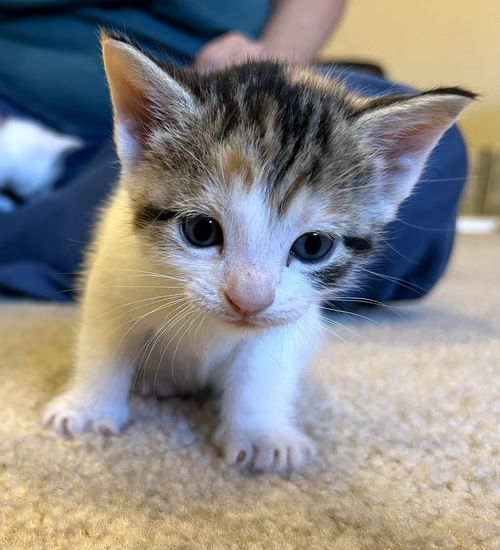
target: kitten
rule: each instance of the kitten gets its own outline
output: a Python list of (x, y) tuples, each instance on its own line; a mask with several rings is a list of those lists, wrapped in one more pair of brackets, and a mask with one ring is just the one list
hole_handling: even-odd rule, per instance
[(341, 84), (306, 68), (272, 62), (249, 62), (207, 75), (160, 65), (121, 37), (103, 35), (103, 50), (114, 110), (116, 144), (122, 167), (121, 181), (102, 216), (89, 259), (75, 374), (67, 391), (49, 405), (44, 420), (60, 433), (72, 435), (90, 428), (105, 435), (117, 434), (129, 418), (127, 399), (132, 384), (165, 397), (211, 385), (221, 392), (220, 421), (214, 436), (228, 463), (258, 471), (282, 472), (302, 467), (313, 455), (314, 445), (296, 426), (293, 406), (300, 374), (311, 361), (322, 338), (319, 305), (341, 294), (358, 279), (358, 272), (375, 248), (384, 224), (393, 219), (399, 204), (410, 194), (434, 145), (474, 95), (456, 88), (433, 90), (410, 97), (360, 98), (347, 92)]
[[(79, 137), (62, 134), (51, 129), (34, 120), (12, 116), (0, 118), (0, 150), (2, 154), (0, 165), (0, 198), (7, 197), (1, 194), (2, 190), (7, 190), (21, 202), (33, 200), (50, 191), (63, 170), (65, 156), (70, 152), (80, 148), (83, 144)], [(1, 202), (0, 211), (9, 211), (15, 208), (15, 202), (8, 202), (6, 198)]]

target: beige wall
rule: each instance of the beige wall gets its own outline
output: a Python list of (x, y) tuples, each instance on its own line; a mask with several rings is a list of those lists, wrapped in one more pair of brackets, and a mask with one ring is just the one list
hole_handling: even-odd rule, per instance
[(381, 63), (391, 79), (421, 87), (460, 85), (482, 94), (482, 99), (463, 115), (461, 126), (471, 147), (475, 149), (482, 145), (500, 144), (500, 0), (385, 0), (350, 0), (347, 11), (339, 29), (323, 50), (322, 57), (351, 58), (371, 60)]

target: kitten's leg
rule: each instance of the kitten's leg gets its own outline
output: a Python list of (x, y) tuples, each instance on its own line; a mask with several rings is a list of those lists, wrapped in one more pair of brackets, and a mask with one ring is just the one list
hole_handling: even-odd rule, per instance
[(86, 318), (82, 326), (78, 343), (76, 370), (68, 390), (50, 403), (47, 408), (44, 417), (45, 424), (52, 426), (55, 431), (68, 435), (74, 434), (90, 429), (105, 435), (117, 434), (129, 418), (127, 399), (134, 370), (134, 361), (140, 342), (139, 332), (127, 333), (128, 324), (119, 331), (114, 324), (102, 322), (102, 314)]
[(244, 341), (231, 365), (227, 365), (223, 380), (223, 391), (220, 426), (215, 434), (215, 441), (221, 448), (229, 464), (254, 470), (281, 473), (300, 468), (314, 456), (314, 446), (307, 436), (295, 427), (293, 419), (293, 403), (300, 374), (310, 361), (313, 353), (311, 342), (318, 339), (319, 327), (316, 335), (304, 335), (302, 327), (290, 326)]

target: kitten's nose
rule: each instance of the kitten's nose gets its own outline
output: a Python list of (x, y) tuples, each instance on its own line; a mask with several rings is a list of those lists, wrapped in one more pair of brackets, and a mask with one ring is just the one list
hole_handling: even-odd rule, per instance
[(227, 289), (226, 294), (226, 298), (231, 307), (243, 316), (248, 316), (262, 311), (274, 302), (275, 294), (274, 289), (268, 288), (260, 289), (257, 293), (254, 289), (252, 292), (248, 292), (244, 289), (236, 287)]

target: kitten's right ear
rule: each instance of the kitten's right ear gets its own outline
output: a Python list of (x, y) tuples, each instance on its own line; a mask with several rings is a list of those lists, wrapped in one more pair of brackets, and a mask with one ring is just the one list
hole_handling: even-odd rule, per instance
[(157, 128), (173, 131), (180, 128), (185, 120), (195, 112), (195, 100), (189, 91), (167, 73), (164, 69), (135, 47), (126, 41), (102, 32), (101, 40), (105, 69), (110, 89), (113, 106), (115, 133), (118, 154), (123, 163), (131, 165), (142, 158), (152, 129)]

